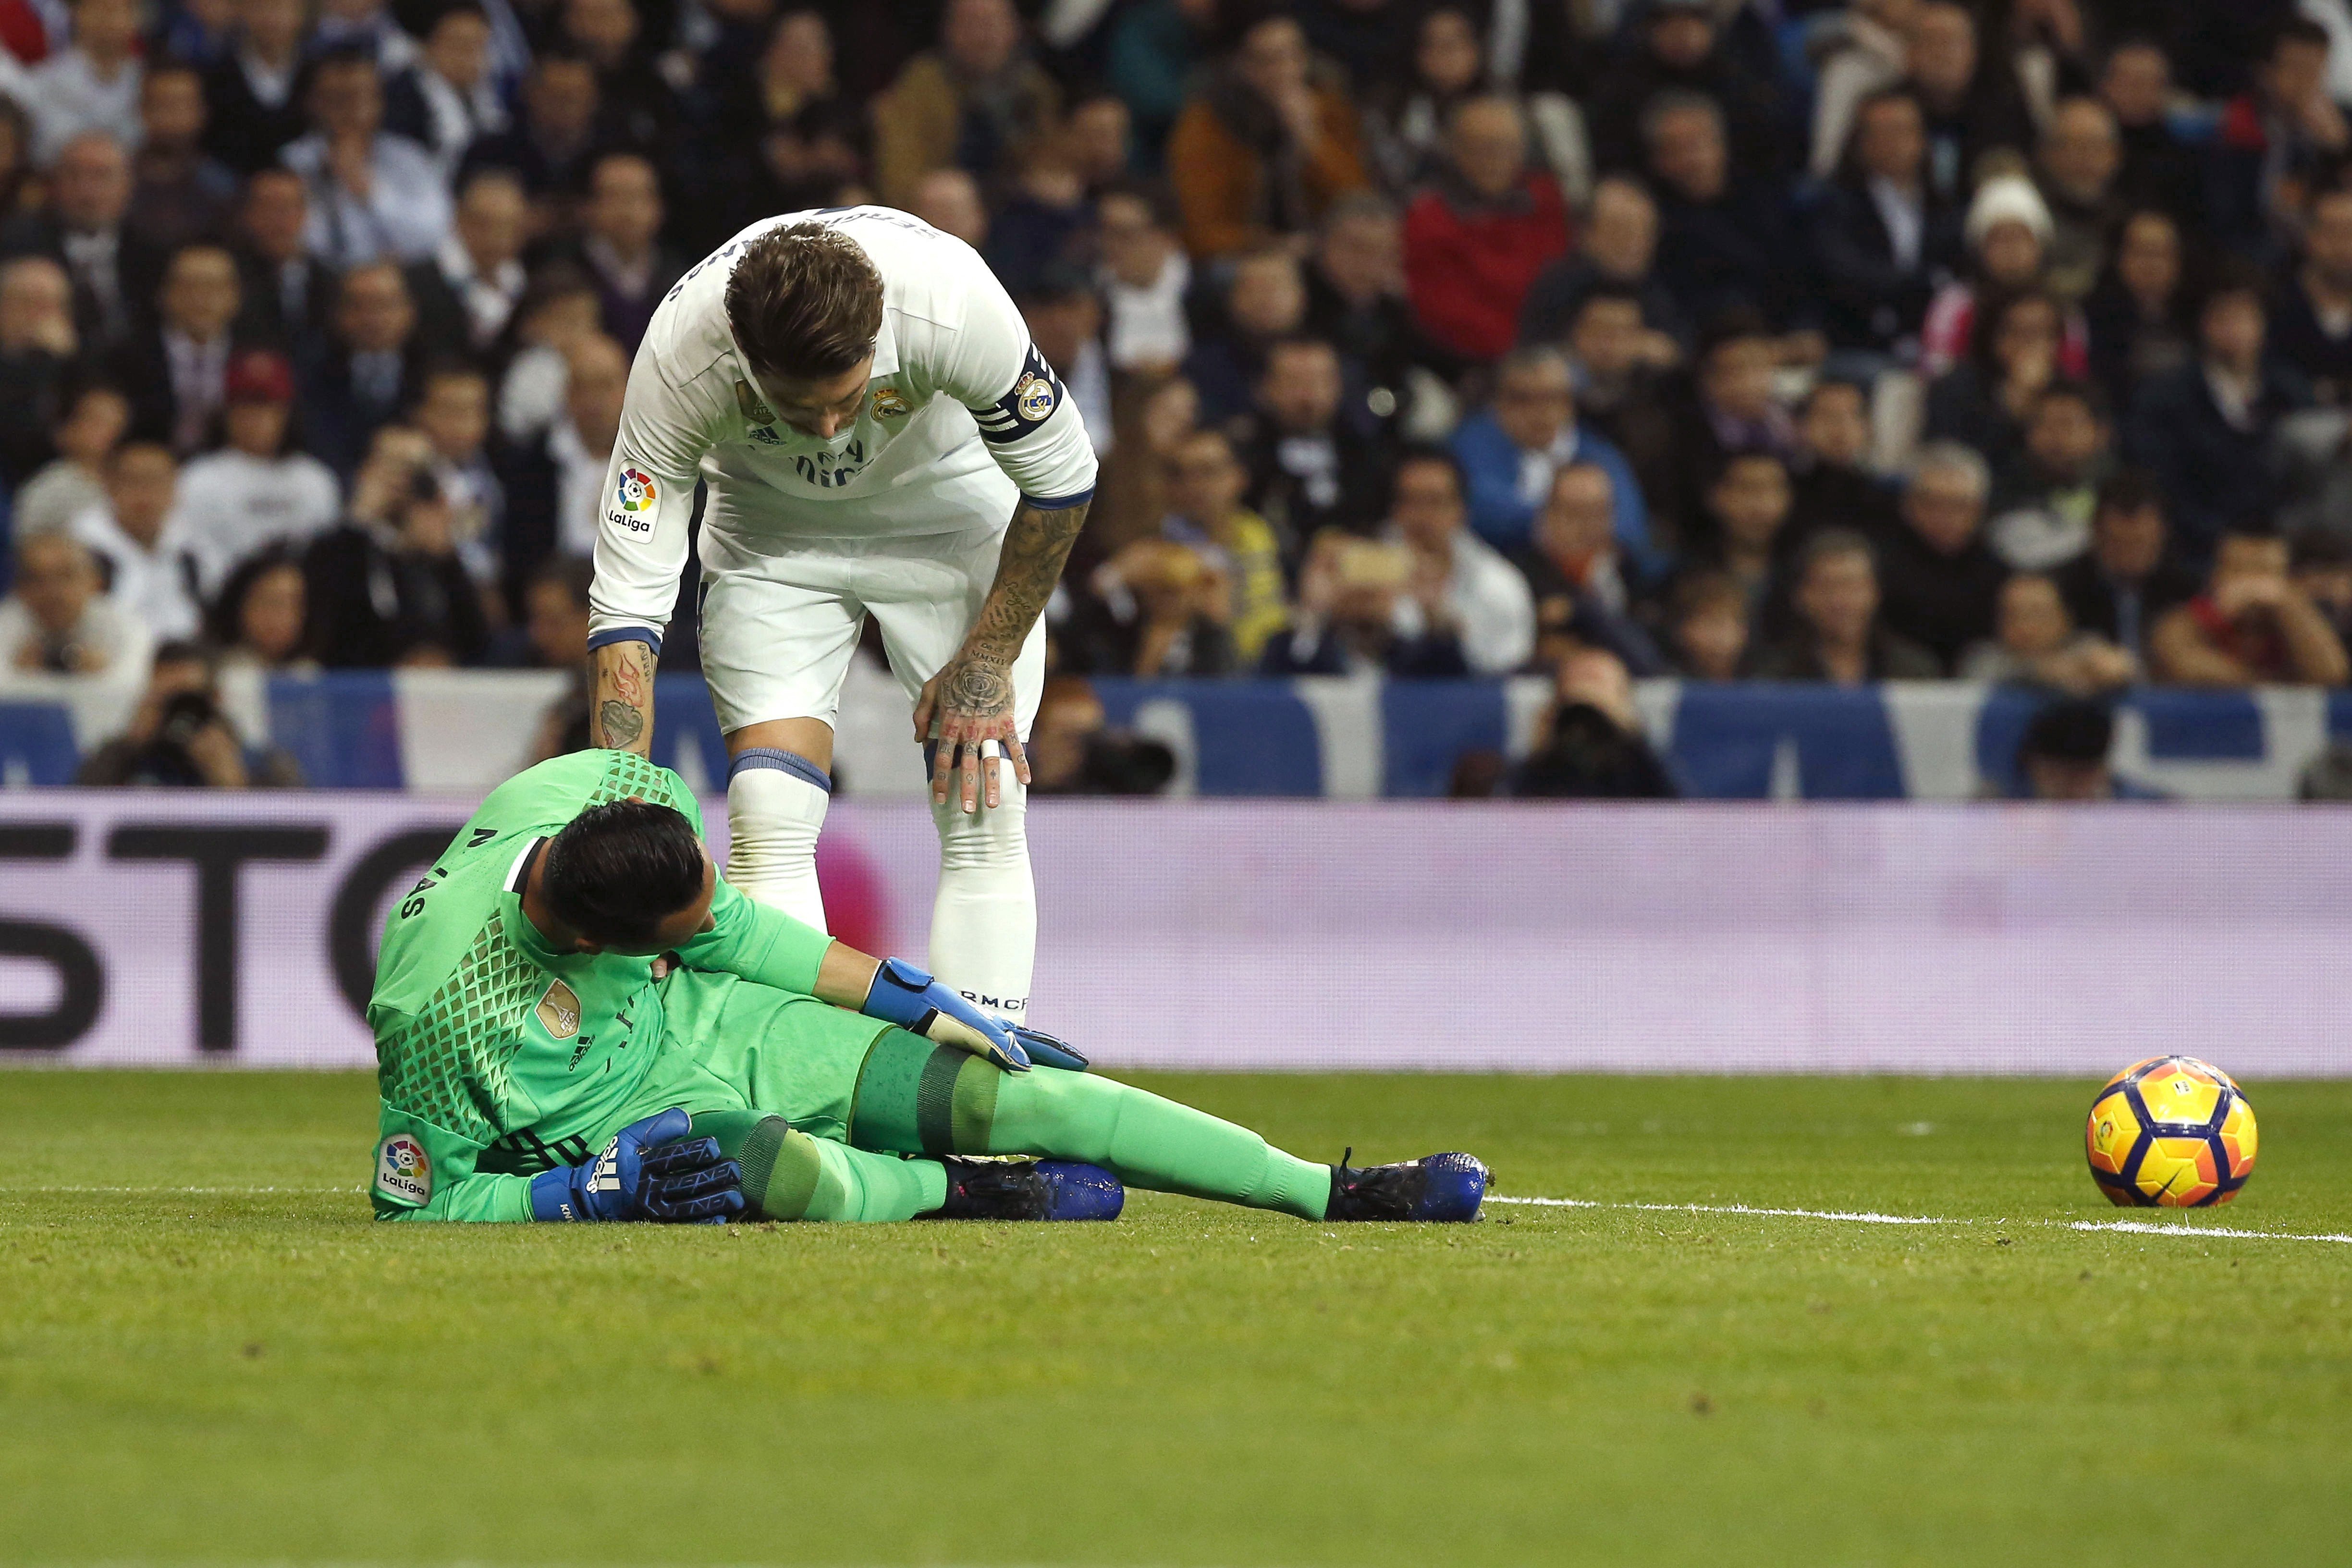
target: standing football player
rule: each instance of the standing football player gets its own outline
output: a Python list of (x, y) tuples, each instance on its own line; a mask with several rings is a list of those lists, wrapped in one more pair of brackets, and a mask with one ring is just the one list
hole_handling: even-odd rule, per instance
[(891, 667), (914, 702), (916, 738), (933, 744), (931, 790), (942, 860), (929, 946), (931, 967), (968, 999), (1017, 1022), (1025, 1016), (1034, 959), (1036, 907), (1024, 822), (1029, 769), (1021, 744), (1037, 709), (1045, 663), (1040, 616), (1088, 509), (1097, 465), (1081, 417), (1003, 289), (971, 247), (901, 212), (858, 206), (769, 219), (740, 234), (688, 273), (656, 310), (636, 357), (607, 479), (592, 588), (594, 743), (649, 754), (656, 658), (686, 553), (694, 483), (709, 485), (700, 544), (702, 666), (729, 749), (730, 882), (820, 931), (825, 929), (814, 853), (826, 808), (838, 695), (866, 614), (877, 617)]

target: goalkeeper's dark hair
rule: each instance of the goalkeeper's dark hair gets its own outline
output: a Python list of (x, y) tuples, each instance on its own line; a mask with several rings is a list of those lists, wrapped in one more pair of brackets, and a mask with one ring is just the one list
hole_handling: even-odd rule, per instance
[(670, 806), (628, 798), (590, 807), (557, 834), (547, 845), (541, 890), (552, 913), (590, 941), (607, 947), (639, 948), (650, 943), (660, 922), (695, 902), (703, 888), (703, 851), (693, 826), (683, 815)]

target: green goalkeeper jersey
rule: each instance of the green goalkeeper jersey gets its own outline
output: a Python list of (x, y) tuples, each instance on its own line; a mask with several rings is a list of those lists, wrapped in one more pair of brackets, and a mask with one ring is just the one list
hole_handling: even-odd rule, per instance
[[(594, 749), (541, 763), (495, 790), (388, 919), (368, 1016), (377, 1044), (382, 1118), (372, 1196), (379, 1218), (528, 1220), (530, 1175), (548, 1167), (585, 1162), (610, 1133), (664, 1047), (665, 1008), (648, 958), (555, 952), (520, 911), (520, 882), (533, 847), (593, 805), (634, 796), (676, 807), (701, 832), (699, 806), (677, 775), (631, 752)], [(711, 907), (715, 928), (677, 952), (686, 967), (726, 973), (806, 995), (831, 938), (746, 898), (720, 880)]]

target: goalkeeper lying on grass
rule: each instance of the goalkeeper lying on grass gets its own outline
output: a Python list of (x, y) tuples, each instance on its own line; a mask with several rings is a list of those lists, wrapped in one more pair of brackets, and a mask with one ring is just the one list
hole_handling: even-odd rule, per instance
[[(595, 750), (542, 763), (499, 787), (390, 918), (368, 1016), (378, 1047), (382, 1128), (372, 1194), (378, 1218), (472, 1220), (903, 1220), (918, 1216), (1050, 1219), (1115, 1218), (1127, 1184), (1328, 1220), (1475, 1218), (1486, 1187), (1486, 1168), (1462, 1153), (1370, 1169), (1309, 1164), (1271, 1147), (1255, 1132), (1094, 1074), (1066, 1047), (988, 1015), (910, 965), (871, 958), (742, 896), (719, 879), (701, 843), (698, 805), (677, 775), (627, 752)], [(981, 1154), (1036, 1156), (1015, 1163), (962, 1158)]]

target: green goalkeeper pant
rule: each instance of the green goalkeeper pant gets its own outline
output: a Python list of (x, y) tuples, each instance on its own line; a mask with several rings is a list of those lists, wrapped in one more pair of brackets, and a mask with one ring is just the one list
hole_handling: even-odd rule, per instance
[(1100, 1075), (1040, 1068), (1008, 1074), (983, 1058), (814, 1001), (729, 977), (680, 972), (663, 985), (668, 1029), (663, 1050), (623, 1121), (680, 1105), (744, 1167), (746, 1196), (763, 1217), (783, 1220), (903, 1220), (938, 1209), (945, 1200), (946, 1174), (939, 1155), (1013, 1153), (1101, 1164), (1129, 1185), (1322, 1218), (1329, 1191), (1329, 1168), (1285, 1154), (1251, 1131)]

